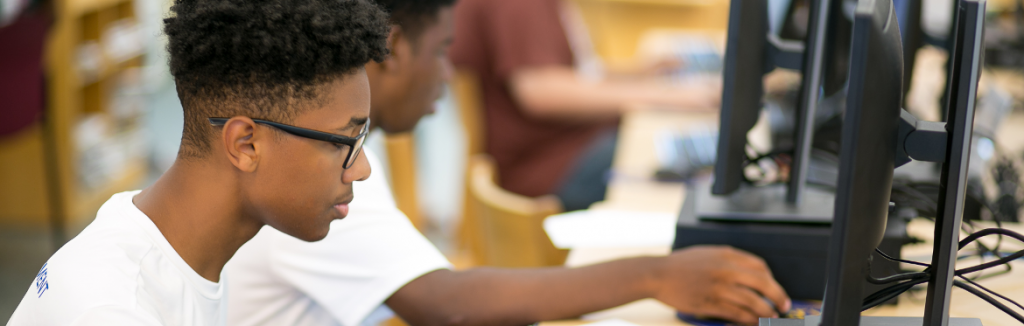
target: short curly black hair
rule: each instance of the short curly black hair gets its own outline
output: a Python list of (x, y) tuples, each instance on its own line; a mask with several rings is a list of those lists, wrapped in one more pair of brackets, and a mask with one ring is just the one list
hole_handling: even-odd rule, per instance
[(185, 121), (179, 157), (203, 157), (208, 150), (213, 129), (206, 120), (210, 117), (229, 117), (239, 115), (288, 123), (300, 112), (321, 102), (321, 88), (339, 78), (356, 72), (371, 60), (381, 62), (388, 55), (387, 40), (390, 29), (387, 13), (369, 0), (176, 0), (171, 9), (171, 17), (164, 19), (164, 30), (168, 38), (169, 63), (184, 110)]
[(439, 10), (445, 7), (453, 6), (456, 0), (374, 0), (379, 4), (390, 14), (391, 22), (401, 27), (412, 39), (416, 39), (425, 27), (436, 20)]

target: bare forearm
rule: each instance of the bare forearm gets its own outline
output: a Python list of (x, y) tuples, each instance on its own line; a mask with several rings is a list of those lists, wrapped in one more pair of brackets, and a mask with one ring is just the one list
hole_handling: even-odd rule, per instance
[(528, 114), (541, 118), (580, 120), (608, 119), (617, 116), (630, 108), (630, 104), (647, 104), (682, 109), (705, 110), (714, 105), (715, 92), (716, 87), (681, 87), (657, 80), (647, 79), (623, 80), (598, 80), (592, 81), (579, 78), (571, 68), (563, 67), (544, 67), (519, 71), (514, 74), (510, 82), (510, 91)]
[(388, 300), (387, 304), (412, 325), (523, 325), (537, 321), (570, 318), (586, 313), (616, 306), (653, 295), (658, 258), (636, 258), (579, 268), (509, 269), (481, 268), (458, 272), (448, 271), (438, 271), (423, 276), (406, 285)]

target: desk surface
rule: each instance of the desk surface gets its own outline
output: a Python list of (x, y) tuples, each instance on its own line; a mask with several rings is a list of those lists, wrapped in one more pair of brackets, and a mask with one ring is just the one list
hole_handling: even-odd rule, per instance
[[(591, 209), (612, 209), (669, 212), (677, 212), (681, 207), (685, 193), (683, 185), (679, 183), (656, 182), (651, 177), (657, 166), (654, 147), (654, 140), (657, 134), (669, 130), (685, 130), (698, 125), (717, 125), (717, 114), (686, 114), (667, 112), (638, 110), (626, 115), (622, 121), (618, 148), (613, 165), (613, 177), (608, 190), (606, 201), (594, 205)], [(646, 299), (622, 306), (588, 315), (582, 320), (556, 321), (541, 323), (546, 326), (572, 326), (605, 319), (618, 318), (645, 326), (686, 325), (675, 318), (673, 309), (652, 299)], [(957, 317), (980, 317), (985, 326), (1017, 324), (1012, 318), (978, 298), (960, 289), (954, 289), (950, 313)], [(666, 247), (646, 248), (592, 249), (573, 249), (566, 264), (573, 266), (589, 264), (632, 256), (649, 255), (667, 255), (671, 249)], [(1024, 263), (1014, 262), (1014, 272), (980, 281), (980, 284), (1019, 301), (1024, 299)], [(999, 131), (1000, 146), (1012, 153), (1020, 152), (1024, 147), (1024, 114), (1017, 112), (1010, 116)], [(866, 315), (887, 316), (919, 316), (923, 314), (924, 294), (903, 294), (899, 305), (879, 307), (868, 311)], [(907, 258), (927, 260), (931, 250), (930, 243), (904, 247), (902, 254)], [(932, 223), (925, 221), (914, 221), (907, 231), (920, 238), (930, 239)], [(1018, 224), (1007, 227), (1022, 232), (1024, 228)], [(1022, 249), (1018, 242), (1006, 249)], [(977, 264), (973, 261), (964, 261), (965, 266)]]

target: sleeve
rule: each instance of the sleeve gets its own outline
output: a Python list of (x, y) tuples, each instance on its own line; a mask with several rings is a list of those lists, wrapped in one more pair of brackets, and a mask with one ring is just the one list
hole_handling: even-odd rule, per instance
[(372, 153), (364, 148), (373, 172), (370, 178), (354, 185), (355, 198), (351, 204), (348, 217), (332, 222), (328, 236), (319, 242), (308, 243), (277, 232), (269, 256), (272, 273), (310, 297), (344, 326), (357, 326), (399, 288), (418, 277), (434, 270), (450, 268), (450, 263), (427, 239), (414, 228), (405, 215), (398, 210), (382, 172), (381, 164)]
[(101, 306), (90, 309), (86, 311), (72, 322), (71, 325), (76, 326), (96, 326), (119, 325), (159, 326), (163, 324), (153, 316), (139, 310), (120, 306), (111, 305), (109, 306)]
[(572, 54), (560, 17), (558, 2), (554, 0), (522, 0), (510, 1), (500, 0), (492, 1), (485, 12), (489, 19), (485, 20), (488, 25), (484, 30), (488, 31), (484, 42), (492, 47), (489, 52), (493, 57), (491, 69), (500, 80), (507, 80), (518, 68), (557, 65), (572, 66)]

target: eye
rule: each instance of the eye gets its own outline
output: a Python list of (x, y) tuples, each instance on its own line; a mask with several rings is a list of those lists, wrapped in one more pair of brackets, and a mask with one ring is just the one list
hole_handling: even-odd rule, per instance
[(343, 149), (348, 146), (347, 145), (338, 143), (332, 143), (334, 142), (330, 143), (337, 149), (339, 150)]

